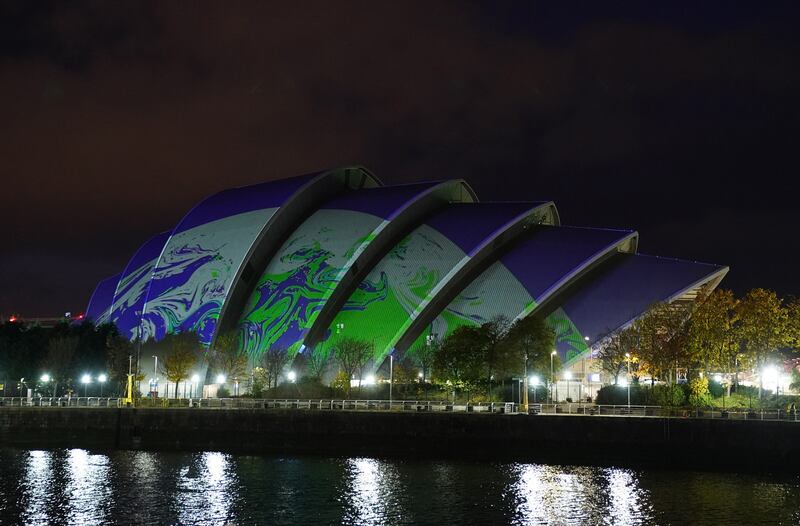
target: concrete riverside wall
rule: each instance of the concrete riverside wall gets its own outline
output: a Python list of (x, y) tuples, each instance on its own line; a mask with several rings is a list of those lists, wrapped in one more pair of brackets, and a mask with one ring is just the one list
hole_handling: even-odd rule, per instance
[(796, 469), (800, 467), (800, 422), (581, 416), (465, 414), (401, 412), (396, 413), (328, 411), (219, 409), (115, 409), (0, 407), (0, 445), (30, 448), (75, 447), (94, 449), (213, 450), (247, 453), (309, 453), (331, 455), (365, 455), (419, 457), (455, 456), (466, 459), (507, 459), (567, 463), (626, 464), (651, 464), (681, 467), (714, 467), (724, 469)]

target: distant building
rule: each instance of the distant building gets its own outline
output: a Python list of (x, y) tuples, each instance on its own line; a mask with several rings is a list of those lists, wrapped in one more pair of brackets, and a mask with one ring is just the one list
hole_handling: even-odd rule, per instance
[(458, 179), (386, 187), (365, 168), (351, 167), (226, 190), (207, 198), (189, 211), (173, 230), (156, 235), (141, 246), (121, 273), (99, 282), (85, 314), (97, 323), (113, 321), (128, 338), (159, 339), (169, 332), (196, 331), (207, 346), (223, 330), (238, 330), (248, 352), (255, 357), (276, 344), (292, 352), (325, 352), (335, 333), (358, 337), (374, 343), (376, 367), (394, 349), (403, 350), (445, 337), (460, 325), (479, 325), (501, 315), (512, 321), (527, 316), (544, 316), (557, 332), (557, 351), (578, 384), (589, 385), (592, 373), (590, 348), (605, 334), (636, 319), (655, 301), (691, 300), (701, 287), (714, 288), (728, 271), (727, 267), (638, 254), (638, 235), (635, 231), (563, 226), (553, 202), (481, 202), (466, 182)]

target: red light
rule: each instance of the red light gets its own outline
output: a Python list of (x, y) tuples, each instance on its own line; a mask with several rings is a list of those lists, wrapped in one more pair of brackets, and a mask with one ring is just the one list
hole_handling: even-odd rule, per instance
[(9, 318), (9, 322), (11, 323), (16, 322), (17, 318), (16, 316), (12, 316)]

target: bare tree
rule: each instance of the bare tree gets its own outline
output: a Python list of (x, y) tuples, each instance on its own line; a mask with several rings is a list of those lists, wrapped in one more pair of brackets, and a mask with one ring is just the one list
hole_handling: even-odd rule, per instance
[(314, 351), (308, 353), (306, 366), (310, 376), (320, 382), (330, 366), (330, 359), (327, 353), (319, 352), (312, 352)]
[(341, 369), (347, 376), (348, 380), (347, 385), (347, 396), (349, 399), (351, 392), (351, 388), (350, 381), (357, 372), (359, 379), (359, 390), (362, 383), (363, 369), (373, 355), (373, 350), (370, 342), (350, 337), (342, 337), (335, 343), (334, 356)]
[(261, 356), (261, 365), (266, 376), (267, 388), (273, 387), (277, 387), (280, 376), (283, 370), (290, 360), (290, 356), (286, 347), (277, 345), (273, 345)]
[(246, 377), (248, 364), (248, 356), (240, 341), (240, 335), (238, 331), (228, 331), (218, 335), (213, 346), (207, 353), (207, 360), (212, 370), (219, 374), (222, 374), (236, 382)]

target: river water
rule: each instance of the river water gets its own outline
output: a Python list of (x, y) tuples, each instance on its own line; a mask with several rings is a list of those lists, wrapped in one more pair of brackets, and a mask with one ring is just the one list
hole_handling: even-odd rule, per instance
[(30, 450), (0, 449), (0, 524), (305, 524), (429, 524), (433, 525), (454, 524), (706, 524), (710, 525), (769, 524), (800, 524), (800, 475), (763, 475), (494, 462), (387, 460), (368, 458), (284, 457), (230, 455), (216, 452), (185, 453), (117, 451), (100, 453), (83, 450)]

